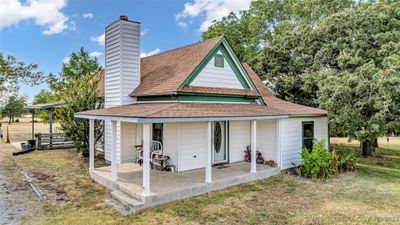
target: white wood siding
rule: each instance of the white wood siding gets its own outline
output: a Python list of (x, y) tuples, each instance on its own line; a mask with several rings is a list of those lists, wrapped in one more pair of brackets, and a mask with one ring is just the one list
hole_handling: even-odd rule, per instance
[(244, 151), (246, 150), (246, 146), (250, 145), (250, 121), (230, 121), (229, 124), (229, 160), (231, 163), (235, 162), (244, 161)]
[(209, 87), (224, 88), (239, 89), (243, 89), (242, 85), (236, 76), (234, 72), (225, 58), (224, 59), (224, 68), (216, 67), (214, 65), (214, 56), (207, 64), (203, 69), (192, 82), (190, 85), (194, 86)]
[(182, 171), (200, 168), (204, 168), (207, 158), (207, 122), (189, 122), (187, 123), (180, 123), (180, 146), (178, 154), (178, 158), (179, 162), (178, 166), (178, 170)]
[(257, 123), (257, 150), (261, 152), (265, 160), (272, 160), (277, 161), (277, 157), (276, 138), (277, 120), (258, 120)]
[(170, 157), (170, 164), (177, 166), (178, 164), (178, 159), (179, 139), (179, 128), (180, 124), (178, 123), (164, 123), (163, 126), (163, 144), (164, 154)]
[(328, 126), (327, 117), (318, 117), (316, 118), (299, 118), (281, 119), (281, 150), (282, 164), (281, 169), (287, 169), (293, 167), (293, 163), (298, 166), (301, 162), (301, 158), (300, 154), (302, 147), (302, 121), (314, 121), (314, 138), (318, 140), (324, 139), (327, 147), (328, 133)]
[[(105, 108), (129, 104), (136, 102), (136, 99), (129, 96), (129, 94), (140, 84), (140, 23), (132, 22), (130, 21), (118, 20), (106, 28), (105, 37)], [(105, 156), (106, 160), (111, 160), (111, 123), (106, 121), (104, 134), (105, 142)], [(121, 129), (118, 125), (117, 132), (117, 145), (119, 148), (121, 142), (120, 129)], [(124, 154), (121, 161), (121, 155), (118, 151), (117, 156), (119, 163), (131, 160), (131, 156), (124, 160)]]
[(121, 125), (121, 147), (120, 152), (121, 150), (120, 159), (120, 163), (135, 162), (136, 156), (135, 145), (137, 145), (136, 142), (136, 126), (138, 126), (134, 123), (126, 123), (122, 122)]

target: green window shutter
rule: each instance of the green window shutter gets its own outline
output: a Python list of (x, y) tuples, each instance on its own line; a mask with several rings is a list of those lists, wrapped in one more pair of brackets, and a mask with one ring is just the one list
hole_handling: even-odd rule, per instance
[(314, 137), (314, 121), (306, 121), (302, 122), (302, 146), (308, 149), (308, 150), (312, 150)]
[(224, 56), (220, 54), (215, 54), (214, 61), (214, 66), (217, 67), (224, 68)]

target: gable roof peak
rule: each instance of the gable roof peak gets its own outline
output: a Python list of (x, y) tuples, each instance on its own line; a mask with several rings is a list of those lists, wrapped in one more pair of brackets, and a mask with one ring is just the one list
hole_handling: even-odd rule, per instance
[(143, 57), (140, 59), (144, 59), (152, 57), (159, 56), (163, 54), (179, 50), (190, 47), (201, 44), (203, 44), (217, 40), (224, 39), (226, 40), (223, 35), (221, 36), (220, 36), (212, 38), (205, 40), (203, 40), (190, 44), (175, 48), (170, 49), (159, 53)]

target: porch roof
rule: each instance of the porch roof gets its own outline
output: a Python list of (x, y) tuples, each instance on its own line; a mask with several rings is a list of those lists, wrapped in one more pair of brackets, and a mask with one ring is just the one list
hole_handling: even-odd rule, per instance
[(80, 118), (122, 121), (139, 123), (152, 122), (178, 122), (201, 121), (234, 120), (267, 119), (288, 118), (290, 115), (281, 110), (266, 106), (253, 104), (239, 104), (217, 103), (195, 103), (172, 102), (168, 103), (139, 103), (103, 109), (81, 112), (75, 114), (75, 117)]

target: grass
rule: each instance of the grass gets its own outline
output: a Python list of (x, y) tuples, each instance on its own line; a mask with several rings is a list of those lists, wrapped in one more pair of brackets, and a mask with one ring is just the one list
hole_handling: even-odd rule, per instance
[[(25, 141), (32, 138), (32, 123), (31, 121), (32, 119), (30, 115), (26, 115), (19, 118), (15, 118), (19, 120), (19, 122), (14, 122), (10, 124), (8, 124), (8, 118), (6, 118), (0, 119), (1, 127), (3, 131), (3, 141), (6, 141), (7, 127), (9, 132), (10, 141), (13, 142)], [(48, 133), (49, 131), (49, 124), (47, 123), (42, 123), (39, 121), (35, 122), (35, 133)], [(57, 122), (53, 122), (53, 132), (58, 132), (60, 126)], [(40, 119), (36, 117), (35, 121)]]
[[(175, 202), (156, 207), (137, 214), (122, 215), (104, 202), (109, 196), (109, 191), (94, 182), (89, 178), (86, 160), (72, 150), (38, 151), (14, 158), (17, 165), (29, 173), (47, 193), (50, 199), (40, 204), (43, 210), (34, 217), (25, 219), (26, 224), (176, 224), (400, 224), (400, 145), (391, 145), (378, 149), (374, 157), (368, 158), (359, 158), (355, 172), (341, 174), (327, 181), (305, 179), (288, 174), (283, 174), (261, 181), (240, 185), (189, 199)], [(350, 151), (359, 151), (354, 145), (342, 144), (336, 147), (345, 148)], [(103, 162), (96, 160), (98, 164)]]

